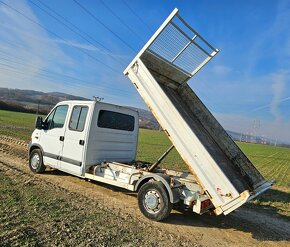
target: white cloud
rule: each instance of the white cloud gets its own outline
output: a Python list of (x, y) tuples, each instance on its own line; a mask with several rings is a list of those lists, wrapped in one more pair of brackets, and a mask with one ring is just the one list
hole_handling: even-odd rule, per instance
[(97, 53), (110, 56), (114, 58), (127, 58), (127, 56), (119, 55), (108, 51), (103, 49), (100, 49), (95, 46), (91, 44), (86, 44), (70, 40), (56, 39), (51, 39), (48, 41), (54, 41), (57, 43), (66, 45), (77, 48), (83, 49), (89, 51), (97, 52)]
[[(253, 109), (251, 112), (253, 112), (268, 108), (272, 106), (274, 104), (270, 103), (272, 104), (267, 104)], [(277, 102), (279, 103), (286, 102), (284, 101), (289, 101), (290, 99), (290, 97), (286, 97), (286, 98), (281, 99)], [(277, 104), (276, 101), (275, 104)]]
[(71, 40), (69, 40), (58, 38), (51, 38), (43, 35), (39, 35), (39, 33), (32, 32), (16, 26), (12, 26), (4, 23), (0, 23), (0, 27), (1, 26), (11, 32), (18, 36), (21, 36), (21, 38), (25, 38), (37, 42), (45, 42), (46, 45), (50, 45), (52, 43), (58, 44), (62, 44), (73, 47), (78, 48), (89, 51), (99, 52), (103, 52), (98, 48), (90, 44), (86, 44)]
[[(225, 114), (217, 113), (213, 115), (215, 115), (222, 126), (226, 129), (245, 134), (253, 134), (256, 132), (257, 136), (266, 136), (267, 138), (276, 139), (290, 144), (290, 131), (289, 133), (290, 125), (289, 121), (278, 122), (271, 120), (261, 119), (252, 117), (248, 117), (237, 114)], [(260, 124), (255, 126), (255, 122)]]
[[(277, 1), (277, 10), (274, 16), (274, 20), (269, 27), (262, 32), (260, 32), (255, 42), (251, 44), (249, 52), (248, 51), (247, 56), (251, 58), (247, 64), (246, 69), (245, 68), (246, 73), (251, 73), (255, 68), (260, 59), (265, 59), (269, 54), (273, 56), (279, 62), (283, 62), (279, 66), (284, 66), (290, 54), (290, 43), (286, 41), (290, 40), (289, 26), (290, 6), (289, 1)], [(279, 45), (276, 44), (279, 42)]]
[[(46, 37), (42, 35), (39, 35), (39, 33), (34, 33), (29, 30), (26, 30), (15, 25), (11, 25), (7, 23), (0, 23), (0, 27), (7, 29), (8, 32), (13, 32), (15, 35), (20, 36), (23, 38), (40, 42), (45, 42), (46, 45), (50, 45), (52, 43), (65, 45), (79, 49), (80, 49), (91, 52), (96, 52), (96, 53), (110, 56), (114, 58), (128, 58), (128, 56), (119, 55), (112, 52), (110, 52), (102, 48), (102, 49), (98, 48), (97, 45), (83, 43), (73, 40), (68, 39), (54, 38)], [(6, 13), (7, 11), (8, 10), (3, 11)], [(11, 16), (11, 12), (9, 15)]]
[[(3, 5), (0, 5), (0, 23), (4, 26), (8, 26), (12, 27), (10, 31), (5, 28), (0, 28), (0, 43), (1, 47), (0, 51), (3, 51), (0, 56), (8, 57), (21, 62), (22, 66), (4, 62), (13, 67), (26, 75), (20, 73), (14, 74), (10, 71), (1, 70), (0, 79), (1, 86), (25, 88), (32, 88), (41, 90), (48, 89), (47, 85), (52, 84), (51, 86), (55, 87), (58, 83), (47, 82), (49, 80), (41, 79), (36, 77), (43, 68), (48, 68), (53, 60), (58, 65), (64, 64), (71, 65), (75, 62), (59, 48), (55, 42), (51, 41), (45, 43), (38, 39), (35, 39), (28, 35), (22, 35), (25, 33), (30, 33), (36, 37), (43, 37), (49, 40), (49, 37), (46, 32), (39, 27), (23, 17), (14, 11)], [(24, 13), (37, 23), (38, 20), (25, 1), (21, 1), (13, 1), (13, 8), (14, 8)], [(7, 66), (1, 65), (2, 68), (7, 69)]]
[(273, 91), (273, 96), (272, 101), (270, 107), (271, 111), (275, 118), (276, 123), (281, 121), (281, 114), (279, 110), (279, 105), (284, 95), (286, 83), (288, 78), (287, 77), (287, 73), (283, 71), (283, 72), (278, 73), (273, 75), (272, 77), (273, 81), (272, 87)]
[(217, 75), (225, 76), (225, 75), (229, 74), (232, 70), (232, 68), (222, 65), (216, 65), (212, 67), (212, 71)]

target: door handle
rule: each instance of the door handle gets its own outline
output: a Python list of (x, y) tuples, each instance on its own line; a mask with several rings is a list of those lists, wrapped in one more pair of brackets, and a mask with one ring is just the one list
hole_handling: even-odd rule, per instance
[(64, 141), (64, 136), (60, 136), (59, 139), (60, 141)]
[(79, 140), (79, 143), (80, 145), (84, 145), (85, 141), (83, 140)]

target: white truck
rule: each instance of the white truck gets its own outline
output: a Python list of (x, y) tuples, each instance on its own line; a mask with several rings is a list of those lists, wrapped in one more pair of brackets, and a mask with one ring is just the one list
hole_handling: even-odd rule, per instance
[[(67, 101), (58, 103), (43, 121), (39, 116), (36, 121), (36, 128), (32, 135), (32, 139), (29, 148), (29, 165), (31, 170), (36, 173), (42, 173), (47, 166), (87, 179), (98, 181), (137, 192), (138, 204), (141, 211), (147, 218), (158, 221), (165, 219), (170, 214), (173, 204), (181, 203), (196, 213), (201, 214), (212, 209), (216, 215), (228, 214), (250, 200), (271, 187), (271, 183), (267, 181), (252, 164), (187, 84), (188, 80), (193, 76), (213, 57), (217, 54), (218, 50), (214, 48), (180, 17), (177, 9), (175, 9), (124, 71), (135, 86), (171, 141), (173, 145), (153, 164), (135, 160), (138, 140), (138, 113), (130, 108), (94, 101)], [(160, 168), (159, 164), (174, 146), (189, 168), (190, 172), (181, 172)]]

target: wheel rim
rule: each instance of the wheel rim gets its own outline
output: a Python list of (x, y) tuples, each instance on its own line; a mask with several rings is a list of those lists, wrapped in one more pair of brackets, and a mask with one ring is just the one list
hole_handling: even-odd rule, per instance
[(36, 152), (31, 159), (31, 166), (33, 169), (37, 169), (39, 166), (40, 162), (40, 158), (38, 154)]
[(160, 196), (156, 191), (152, 190), (150, 190), (145, 194), (144, 201), (144, 205), (146, 209), (149, 213), (158, 213), (160, 210), (161, 203)]

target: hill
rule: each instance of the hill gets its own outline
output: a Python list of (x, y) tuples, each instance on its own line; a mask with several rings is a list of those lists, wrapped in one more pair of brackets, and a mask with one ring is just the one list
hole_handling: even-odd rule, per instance
[[(0, 88), (0, 109), (5, 110), (34, 113), (44, 114), (44, 115), (48, 113), (54, 105), (61, 101), (68, 100), (92, 100), (82, 97), (68, 94), (60, 92), (50, 92), (46, 93), (38, 91), (31, 90), (27, 90), (4, 88)], [(139, 108), (129, 107), (136, 110), (139, 112), (139, 121), (140, 127), (150, 129), (158, 129), (160, 128), (158, 123), (155, 119), (151, 112)]]

